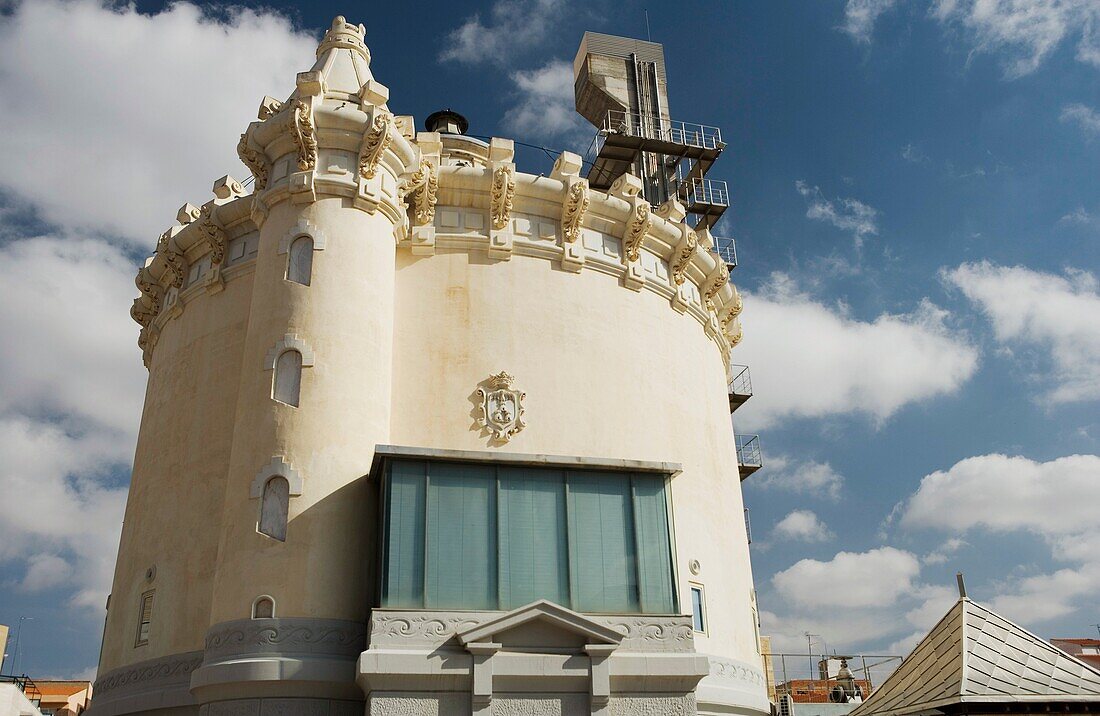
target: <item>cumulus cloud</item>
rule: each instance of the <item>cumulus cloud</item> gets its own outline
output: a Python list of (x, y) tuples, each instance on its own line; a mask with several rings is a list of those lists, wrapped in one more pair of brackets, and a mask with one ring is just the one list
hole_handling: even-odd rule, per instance
[(517, 103), (505, 112), (502, 122), (504, 127), (517, 136), (529, 139), (561, 141), (576, 143), (591, 134), (591, 130), (574, 109), (574, 85), (572, 65), (566, 61), (554, 59), (534, 70), (513, 72), (510, 76), (516, 88)]
[(439, 58), (440, 62), (457, 62), (472, 66), (489, 65), (509, 72), (508, 77), (512, 83), (511, 106), (506, 109), (501, 121), (503, 128), (521, 140), (547, 142), (577, 150), (580, 143), (594, 132), (574, 110), (574, 83), (572, 62), (554, 57), (533, 68), (516, 70), (515, 63), (542, 47), (562, 20), (566, 10), (565, 0), (497, 0), (484, 21), (480, 14), (471, 15), (448, 34)]
[(1073, 103), (1063, 107), (1060, 117), (1061, 121), (1076, 124), (1088, 138), (1094, 138), (1100, 135), (1100, 112), (1080, 103)]
[(843, 231), (851, 233), (856, 247), (860, 247), (866, 237), (878, 234), (877, 218), (879, 213), (876, 209), (858, 200), (850, 198), (839, 198), (835, 201), (826, 199), (818, 187), (810, 185), (799, 179), (796, 183), (796, 190), (807, 199), (807, 218), (827, 223)]
[(868, 321), (855, 318), (844, 304), (828, 305), (804, 293), (787, 274), (775, 273), (763, 290), (745, 294), (745, 311), (742, 320), (747, 338), (736, 350), (736, 361), (750, 365), (756, 394), (738, 413), (742, 421), (760, 428), (793, 418), (810, 418), (849, 413), (862, 414), (883, 422), (905, 405), (956, 391), (976, 370), (979, 353), (966, 336), (948, 327), (948, 314), (925, 299), (911, 313), (897, 314), (883, 313)]
[(476, 13), (466, 18), (461, 25), (449, 32), (439, 57), (440, 62), (453, 61), (473, 65), (485, 63), (503, 64), (517, 55), (542, 46), (548, 38), (555, 36), (554, 29), (566, 10), (564, 0), (498, 0), (493, 5), (485, 21)]
[(1068, 268), (1063, 275), (1039, 272), (1021, 266), (1005, 267), (983, 261), (979, 263), (965, 263), (954, 269), (941, 272), (945, 281), (958, 289), (984, 313), (991, 322), (996, 340), (1007, 347), (1029, 347), (1049, 358), (1050, 371), (1036, 377), (1038, 382), (1049, 387), (1043, 392), (1044, 398), (1055, 403), (1067, 403), (1100, 399), (1100, 283), (1093, 273)]
[(315, 39), (294, 30), (287, 19), (269, 12), (230, 7), (203, 9), (183, 1), (155, 14), (140, 14), (133, 6), (84, 0), (40, 0), (9, 5), (0, 16), (0, 94), (7, 98), (0, 149), (8, 160), (0, 184), (4, 205), (0, 213), (0, 332), (19, 339), (0, 342), (0, 452), (6, 459), (0, 479), (0, 558), (22, 574), (12, 585), (28, 591), (49, 590), (72, 605), (92, 607), (98, 623), (112, 574), (145, 380), (129, 308), (136, 291), (132, 279), (142, 257), (184, 202), (203, 203), (215, 178), (227, 172), (245, 175), (235, 154), (236, 142), (264, 94), (290, 93), (296, 72), (311, 66)]
[(1014, 78), (1033, 73), (1065, 41), (1076, 42), (1076, 58), (1080, 62), (1100, 67), (1100, 5), (1093, 0), (937, 0), (932, 9), (932, 15), (947, 26), (959, 29), (973, 45), (976, 52), (1001, 53), (1007, 77)]
[(827, 498), (834, 501), (839, 499), (844, 479), (830, 464), (808, 460), (799, 460), (788, 456), (768, 454), (765, 469), (749, 483), (751, 487), (769, 490), (776, 490)]
[(875, 24), (879, 17), (897, 4), (897, 0), (848, 0), (845, 7), (845, 18), (841, 29), (857, 41), (864, 43), (870, 42)]
[(778, 538), (795, 541), (812, 542), (821, 542), (832, 538), (833, 534), (814, 512), (807, 510), (793, 510), (775, 525), (774, 533)]
[[(991, 605), (1011, 618), (1028, 622), (1049, 620), (1069, 613), (1100, 589), (1100, 526), (1095, 517), (1095, 506), (1100, 503), (1100, 455), (1073, 455), (1041, 463), (1024, 457), (993, 454), (964, 459), (948, 469), (924, 476), (918, 489), (901, 507), (900, 525), (905, 528), (937, 529), (954, 533), (976, 532), (999, 533), (1022, 531), (1039, 536), (1050, 548), (1052, 558), (1068, 565), (1050, 572), (1017, 577), (998, 585)], [(994, 504), (989, 495), (997, 495)]]
[(288, 20), (276, 14), (239, 8), (223, 8), (215, 18), (188, 2), (173, 3), (157, 15), (140, 14), (132, 5), (102, 4), (94, 0), (39, 0), (17, 4), (12, 12), (0, 15), (0, 92), (5, 99), (5, 131), (0, 132), (0, 148), (9, 169), (0, 175), (0, 188), (34, 205), (48, 223), (101, 232), (150, 249), (159, 233), (173, 223), (176, 211), (186, 200), (199, 205), (208, 199), (213, 180), (225, 173), (247, 176), (234, 151), (240, 133), (255, 116), (260, 99), (266, 94), (290, 94), (296, 73), (311, 66), (316, 40), (293, 30)]
[(859, 553), (839, 552), (829, 562), (805, 558), (773, 576), (772, 583), (785, 600), (798, 607), (879, 607), (891, 605), (901, 596), (909, 592), (920, 571), (919, 559), (913, 553), (891, 547), (882, 547)]

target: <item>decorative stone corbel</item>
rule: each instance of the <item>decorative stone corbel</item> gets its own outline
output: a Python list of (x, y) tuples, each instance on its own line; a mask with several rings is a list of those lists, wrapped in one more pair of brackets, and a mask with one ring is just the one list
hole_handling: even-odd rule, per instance
[(307, 203), (317, 200), (314, 184), (318, 155), (318, 147), (313, 114), (314, 95), (320, 95), (323, 91), (323, 81), (319, 72), (307, 72), (298, 74), (298, 87), (302, 98), (297, 99), (292, 106), (289, 120), (293, 139), (297, 149), (297, 167), (299, 171), (291, 174), (289, 178), (289, 189), (293, 203)]
[(729, 271), (725, 263), (719, 259), (716, 259), (716, 265), (705, 280), (703, 293), (704, 297), (704, 304), (708, 311), (713, 312), (716, 310), (714, 299), (717, 294), (729, 282)]
[(239, 157), (249, 170), (254, 178), (254, 192), (259, 192), (265, 190), (268, 182), (269, 172), (266, 154), (261, 150), (251, 145), (251, 131), (242, 134), (237, 147), (237, 152)]
[(673, 300), (673, 308), (679, 312), (683, 312), (691, 299), (685, 282), (687, 269), (698, 245), (698, 238), (695, 232), (686, 224), (680, 222), (681, 238), (674, 251), (670, 266), (670, 273), (676, 293)]
[(225, 175), (214, 182), (212, 189), (215, 196), (215, 203), (220, 204), (225, 203), (231, 200), (245, 195), (245, 191), (243, 185), (230, 175)]
[(413, 141), (416, 135), (414, 116), (408, 115), (396, 115), (394, 120), (397, 133), (409, 141)]
[(490, 223), (488, 256), (508, 260), (511, 256), (514, 240), (511, 218), (516, 187), (514, 156), (514, 144), (512, 140), (497, 138), (492, 138), (490, 144)]
[(384, 108), (389, 98), (389, 91), (388, 87), (374, 79), (370, 79), (360, 87), (359, 96), (362, 104), (370, 105)]
[(173, 227), (161, 235), (158, 240), (156, 252), (163, 257), (170, 275), (169, 285), (178, 289), (182, 287), (187, 274), (187, 266), (186, 259), (175, 244), (174, 236), (183, 227)]
[(357, 190), (355, 201), (356, 207), (369, 213), (374, 213), (383, 198), (383, 178), (378, 173), (378, 168), (382, 158), (393, 140), (393, 115), (385, 109), (375, 107), (370, 127), (361, 140), (358, 159)]
[(592, 716), (601, 716), (609, 712), (608, 710), (610, 699), (610, 665), (607, 661), (619, 644), (587, 644), (584, 648), (590, 659), (590, 706)]
[(385, 110), (379, 109), (375, 111), (370, 130), (365, 134), (361, 143), (358, 165), (360, 177), (367, 180), (374, 178), (380, 161), (386, 150), (392, 142), (393, 115)]
[(563, 152), (558, 158), (551, 173), (551, 178), (561, 181), (564, 185), (563, 202), (561, 214), (562, 253), (562, 267), (573, 272), (580, 272), (585, 262), (583, 242), (577, 240), (581, 238), (584, 218), (590, 204), (590, 194), (588, 180), (579, 176), (582, 163), (580, 156), (570, 152)]
[[(163, 303), (164, 292), (161, 284), (153, 279), (148, 269), (152, 259), (150, 259), (138, 271), (135, 277), (135, 283), (142, 295), (146, 299), (146, 303), (154, 319), (159, 313)], [(138, 323), (142, 323), (132, 311), (131, 315)]]
[(628, 202), (631, 206), (630, 216), (626, 224), (626, 230), (622, 239), (623, 261), (626, 271), (624, 275), (624, 286), (638, 292), (645, 283), (644, 270), (640, 262), (641, 250), (646, 236), (652, 227), (653, 221), (650, 204), (642, 195), (642, 183), (640, 179), (630, 174), (623, 174), (612, 185), (610, 194)]
[(148, 327), (157, 314), (150, 305), (149, 306), (142, 296), (134, 300), (130, 310), (131, 318), (140, 325), (143, 329)]
[[(208, 293), (216, 293), (224, 288), (224, 281), (221, 276), (221, 266), (225, 258), (227, 243), (227, 239), (224, 229), (214, 216), (215, 201), (205, 203), (201, 210), (201, 215), (197, 228), (204, 242), (210, 249), (210, 268), (205, 279)], [(216, 194), (219, 184), (215, 183)], [(232, 183), (237, 183), (227, 176)]]
[(439, 161), (442, 144), (438, 133), (422, 133), (417, 136), (421, 154), (418, 170), (400, 184), (399, 193), (402, 199), (409, 202), (413, 218), (411, 234), (412, 252), (419, 255), (427, 255), (435, 253), (435, 229), (434, 222), (438, 191), (438, 181)]

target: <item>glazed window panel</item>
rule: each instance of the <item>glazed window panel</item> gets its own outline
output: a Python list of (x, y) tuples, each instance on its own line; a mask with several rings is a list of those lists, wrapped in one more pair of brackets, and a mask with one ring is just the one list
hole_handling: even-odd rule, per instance
[(312, 264), (314, 245), (312, 238), (308, 236), (300, 236), (291, 243), (288, 253), (287, 279), (293, 282), (308, 286), (311, 282)]
[(474, 609), (512, 609), (542, 598), (577, 610), (596, 613), (676, 613), (666, 479), (660, 474), (583, 471), (471, 463), (393, 460), (383, 478), (381, 605), (394, 608)]
[(151, 590), (143, 594), (140, 601), (139, 614), (139, 620), (135, 643), (135, 647), (148, 644), (151, 624), (155, 590)]
[(296, 350), (287, 350), (280, 354), (276, 362), (273, 380), (273, 399), (296, 408), (299, 404), (302, 368), (302, 354)]

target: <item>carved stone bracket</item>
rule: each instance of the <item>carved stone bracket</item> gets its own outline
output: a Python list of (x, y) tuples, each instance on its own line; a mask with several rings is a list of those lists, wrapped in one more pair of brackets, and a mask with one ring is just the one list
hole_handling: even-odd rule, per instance
[(706, 308), (710, 311), (715, 311), (714, 298), (723, 287), (726, 286), (729, 280), (729, 271), (724, 261), (718, 260), (715, 268), (707, 278), (704, 285), (704, 300)]
[(187, 268), (186, 259), (177, 247), (173, 239), (180, 227), (175, 227), (163, 233), (158, 240), (156, 252), (164, 258), (166, 265), (171, 276), (169, 285), (178, 289), (182, 287), (187, 274)]
[(417, 171), (407, 180), (402, 185), (401, 192), (410, 202), (416, 225), (425, 225), (430, 224), (434, 221), (435, 211), (438, 195), (438, 166), (427, 158), (423, 158)]
[(267, 186), (269, 175), (269, 170), (266, 155), (263, 151), (251, 145), (250, 140), (250, 132), (243, 133), (237, 146), (237, 152), (239, 157), (249, 170), (255, 179), (253, 187), (255, 192), (263, 191)]
[(506, 259), (511, 257), (513, 246), (513, 234), (510, 228), (514, 197), (516, 188), (514, 163), (497, 163), (492, 170), (490, 192), (490, 239), (488, 253), (490, 257)]
[(300, 98), (294, 102), (292, 119), (295, 144), (297, 148), (297, 166), (300, 171), (310, 171), (316, 167), (317, 157), (317, 141), (312, 116), (310, 103)]
[(202, 206), (198, 229), (204, 241), (211, 251), (211, 266), (218, 266), (224, 261), (227, 242), (226, 234), (223, 228), (214, 216), (215, 202), (208, 202)]
[(364, 179), (369, 180), (374, 178), (380, 161), (386, 150), (392, 142), (393, 138), (391, 133), (394, 123), (393, 115), (388, 111), (379, 109), (375, 114), (369, 131), (365, 134), (360, 148), (358, 165), (360, 176)]

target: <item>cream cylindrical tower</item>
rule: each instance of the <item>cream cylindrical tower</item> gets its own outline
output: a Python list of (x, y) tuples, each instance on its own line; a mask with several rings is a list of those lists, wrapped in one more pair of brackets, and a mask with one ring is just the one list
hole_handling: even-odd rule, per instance
[(286, 102), (266, 98), (237, 149), (256, 180), (251, 195), (228, 176), (215, 184), (215, 198), (198, 208), (186, 204), (140, 273), (134, 310), (150, 378), (96, 689), (95, 716), (169, 710), (232, 714), (305, 713), (763, 713), (767, 710), (737, 466), (725, 389), (730, 351), (740, 339), (740, 300), (706, 230), (692, 228), (677, 200), (651, 208), (636, 177), (623, 174), (606, 193), (590, 189), (577, 155), (562, 153), (548, 177), (518, 172), (510, 140), (413, 131), (413, 119), (390, 113), (387, 89), (372, 78), (363, 29), (337, 18)]

